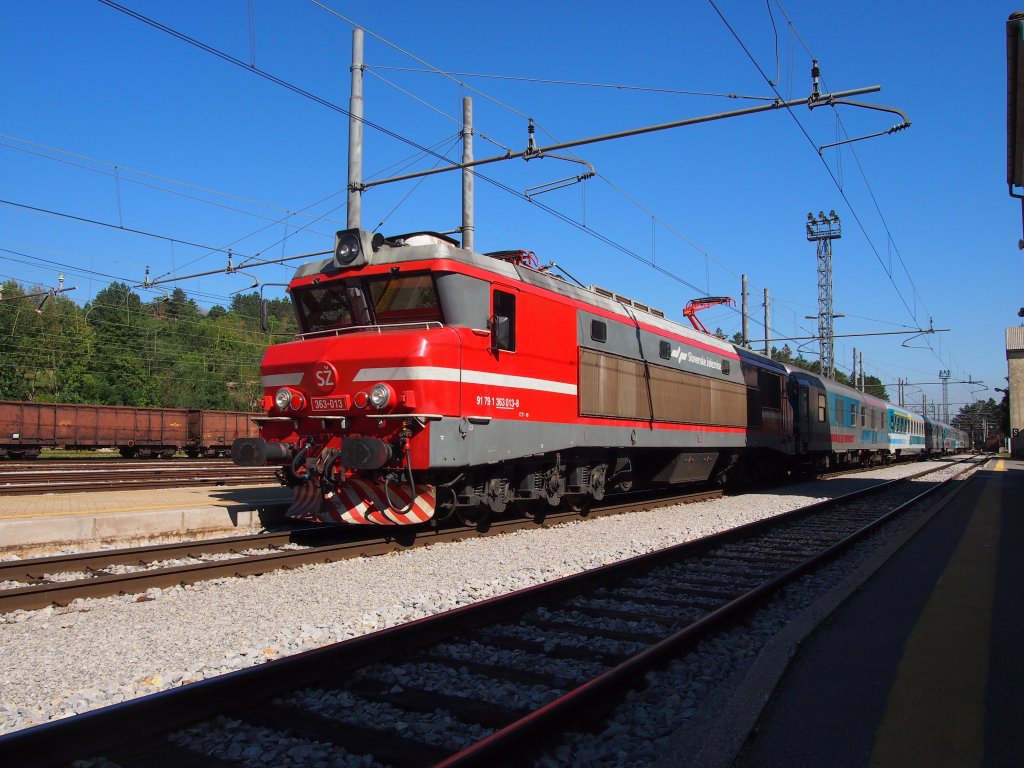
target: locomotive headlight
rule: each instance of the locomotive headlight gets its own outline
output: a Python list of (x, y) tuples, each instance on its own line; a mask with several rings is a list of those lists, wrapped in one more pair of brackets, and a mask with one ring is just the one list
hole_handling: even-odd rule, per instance
[(334, 256), (337, 260), (339, 264), (351, 264), (359, 254), (359, 239), (351, 232), (347, 232), (338, 239), (338, 243), (334, 250)]
[(297, 411), (302, 409), (305, 405), (305, 397), (300, 392), (284, 387), (277, 391), (274, 397), (274, 402), (278, 409), (282, 411), (291, 410)]
[(358, 231), (346, 231), (338, 232), (336, 236), (335, 255), (335, 263), (340, 267), (346, 266), (352, 263), (360, 256), (362, 250), (360, 237)]
[(394, 401), (394, 391), (389, 385), (382, 383), (378, 383), (372, 387), (369, 393), (369, 401), (372, 406), (379, 410), (384, 408)]

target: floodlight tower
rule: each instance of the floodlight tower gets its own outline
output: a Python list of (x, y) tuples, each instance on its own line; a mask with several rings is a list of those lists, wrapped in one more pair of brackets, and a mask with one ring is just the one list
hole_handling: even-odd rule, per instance
[(831, 241), (841, 237), (841, 222), (835, 211), (831, 210), (827, 217), (820, 210), (817, 218), (811, 213), (807, 214), (806, 234), (808, 241), (817, 242), (818, 308), (818, 332), (820, 347), (821, 373), (824, 377), (832, 378), (834, 374), (834, 327), (832, 265), (832, 250)]
[(944, 423), (949, 424), (949, 412), (948, 385), (951, 374), (950, 369), (939, 370), (939, 377), (942, 382), (942, 419)]

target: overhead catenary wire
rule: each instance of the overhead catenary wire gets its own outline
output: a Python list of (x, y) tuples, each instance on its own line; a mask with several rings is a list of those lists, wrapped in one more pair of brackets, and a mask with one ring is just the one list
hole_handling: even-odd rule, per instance
[[(128, 15), (229, 62), (245, 69), (342, 114), (349, 116), (348, 110), (265, 71), (246, 64), (235, 57), (110, 0), (98, 0), (103, 4)], [(642, 257), (631, 249), (607, 237), (561, 213), (483, 175), (476, 171), (477, 178), (495, 185), (519, 198), (548, 212), (565, 222), (570, 223), (591, 236), (648, 265), (674, 280), (688, 286), (697, 293), (702, 292), (690, 282)], [(362, 117), (363, 123), (424, 152), (436, 157), (440, 156), (415, 142)], [(526, 114), (460, 81), (454, 80), (461, 86), (476, 93), (523, 118)], [(365, 30), (371, 35), (406, 55), (422, 63), (438, 73), (445, 76), (444, 72), (371, 31)], [(311, 0), (315, 4), (352, 25), (364, 29), (361, 25), (316, 0)]]
[[(231, 63), (241, 67), (342, 114), (350, 115), (348, 110), (269, 73), (250, 66), (228, 54), (110, 0), (97, 0), (102, 3)], [(477, 178), (490, 183), (526, 202), (536, 206), (575, 226), (620, 251), (645, 263), (650, 262), (626, 247), (586, 226), (582, 225), (552, 208), (529, 198), (508, 186), (477, 172)], [(391, 130), (363, 118), (362, 123), (423, 152), (435, 157), (443, 156)], [(663, 268), (654, 266), (659, 272), (698, 291), (695, 286), (677, 275), (671, 273)]]
[[(593, 230), (592, 230), (584, 224), (582, 228), (589, 233), (593, 233)], [(692, 285), (694, 284), (687, 282), (689, 281), (681, 280), (684, 284), (694, 287), (694, 290), (698, 290)], [(115, 3), (106, 2), (104, 3), (112, 7), (114, 7), (118, 5)], [(717, 259), (715, 261), (721, 266), (722, 266), (728, 270), (727, 266), (726, 268), (720, 261), (719, 263)], [(251, 65), (247, 67), (251, 70), (255, 70), (255, 66)], [(327, 8), (321, 3), (315, 3), (318, 5), (322, 7)], [(631, 252), (630, 249), (626, 248), (623, 250), (626, 252)], [(338, 111), (346, 112), (347, 114), (347, 110), (342, 109)], [(708, 255), (709, 254), (704, 254), (707, 259)], [(664, 273), (664, 270), (658, 270), (661, 271)], [(877, 254), (877, 249), (875, 249), (876, 251), (876, 256)], [(546, 206), (542, 206), (540, 207), (545, 207), (546, 209)], [(677, 235), (679, 234), (677, 233), (673, 233)], [(100, 0), (103, 1), (105, 0)], [(863, 224), (862, 227), (863, 229)], [(646, 261), (648, 260), (643, 260)]]
[(223, 248), (197, 243), (187, 240), (173, 237), (135, 228), (127, 227), (77, 215), (4, 199), (0, 199), (0, 204), (23, 209), (38, 213), (67, 219), (122, 231), (143, 236), (226, 254), (228, 253), (228, 246)]
[[(895, 245), (891, 230), (854, 147), (848, 146), (851, 153), (888, 237), (888, 242), (891, 248), (895, 251), (915, 295), (916, 301), (920, 301), (922, 307), (928, 315), (932, 316), (919, 292), (907, 267), (899, 248)], [(816, 58), (809, 45), (796, 28), (788, 12), (780, 0), (766, 0), (770, 4), (774, 2), (785, 17), (792, 33), (812, 59)], [(845, 136), (850, 137), (843, 124), (841, 116), (837, 110), (836, 115), (838, 124)], [(940, 362), (944, 362), (930, 345), (930, 340), (926, 340), (926, 344)], [(885, 271), (891, 276), (891, 269), (887, 270), (876, 250), (876, 255)], [(917, 323), (917, 316), (912, 313), (913, 318)], [(955, 365), (956, 369), (963, 370), (961, 366)], [(950, 350), (950, 358), (955, 363), (954, 359)], [(937, 343), (941, 344), (943, 339), (939, 338)]]
[[(862, 220), (843, 187), (824, 158), (819, 154), (821, 162), (857, 223), (861, 232), (886, 274), (896, 291), (898, 296), (912, 318), (917, 322), (917, 317), (915, 311), (911, 309), (898, 286), (884, 267), (881, 257)], [(714, 0), (708, 1), (766, 82), (771, 82), (745, 44), (719, 9)], [(817, 145), (793, 111), (787, 106), (787, 110), (798, 127), (817, 154)]]
[[(123, 174), (130, 174), (163, 182), (259, 207), (264, 207), (291, 215), (299, 215), (300, 212), (278, 206), (268, 202), (219, 190), (206, 186), (184, 181), (170, 177), (92, 157), (79, 153), (7, 134), (0, 133), (0, 146), (6, 146), (12, 149), (46, 158), (56, 162), (64, 163), (93, 172), (113, 176), (113, 172), (105, 172), (89, 167), (83, 163), (90, 163), (112, 169), (117, 167), (123, 180), (130, 180)], [(76, 163), (41, 152), (31, 150), (27, 147), (57, 154), (85, 162)], [(157, 185), (147, 185), (136, 180), (135, 183), (173, 194), (182, 195)], [(193, 199), (203, 202), (203, 198), (193, 197)], [(17, 146), (8, 142), (15, 142), (23, 146)], [(227, 207), (231, 210), (243, 210)]]
[[(895, 290), (898, 297), (912, 319), (920, 324), (916, 310), (916, 302), (920, 301), (924, 305), (916, 286), (904, 263), (904, 269), (915, 298), (915, 309), (911, 308), (894, 278), (890, 270), (886, 269), (885, 264), (878, 250), (857, 210), (854, 206), (842, 184), (817, 148), (816, 144), (792, 109), (787, 108), (790, 115), (818, 156), (832, 181), (848, 208), (872, 252)], [(714, 0), (708, 0), (711, 6), (765, 81), (769, 84), (781, 99), (781, 94), (761, 67), (746, 45), (718, 7)], [(883, 218), (883, 224), (891, 242), (891, 232)], [(810, 56), (810, 50), (803, 38), (798, 36)], [(881, 212), (872, 190), (871, 195), (881, 217)], [(787, 13), (787, 20), (795, 33), (795, 28)], [(928, 348), (935, 354), (929, 343)], [(784, 13), (781, 3), (777, 3)], [(901, 263), (903, 257), (898, 253)]]
[[(353, 19), (327, 6), (318, 0), (310, 0), (314, 4), (354, 27), (361, 29), (383, 43), (427, 67), (423, 70), (413, 70), (409, 68), (375, 65), (367, 67), (368, 71), (383, 69), (403, 71), (416, 71), (440, 75), (453, 80), (459, 86), (479, 95), (518, 116), (528, 118), (527, 114), (457, 79), (462, 75), (469, 76), (490, 77), (494, 79), (512, 79), (538, 82), (583, 85), (598, 87), (647, 91), (768, 101), (774, 101), (773, 97), (655, 88), (639, 86), (619, 86), (612, 84), (583, 83), (550, 79), (479, 75), (444, 71), (360, 24)], [(735, 276), (739, 275), (729, 268), (721, 261), (697, 246), (658, 216), (658, 222), (663, 224), (678, 238)], [(651, 211), (613, 182), (602, 174), (597, 174), (603, 181), (630, 203), (653, 216)], [(536, 126), (557, 141), (559, 140), (538, 122)], [(700, 293), (700, 290), (687, 281), (679, 279), (684, 283)], [(586, 227), (587, 232), (594, 231)], [(526, 202), (533, 202), (528, 197)], [(479, 133), (475, 127), (474, 133)]]
[(563, 80), (547, 78), (452, 71), (443, 71), (435, 68), (423, 69), (383, 65), (367, 65), (367, 71), (382, 70), (421, 73), (439, 74), (448, 77), (468, 77), (530, 83), (595, 88), (622, 91), (632, 91), (672, 95), (704, 96), (740, 100), (773, 101), (774, 97), (766, 96), (665, 88), (659, 87)]
[[(328, 7), (317, 0), (311, 0), (316, 5), (324, 9), (353, 26), (363, 30), (385, 44), (429, 67), (425, 70), (411, 70), (411, 68), (387, 67), (387, 69), (426, 72), (441, 75), (453, 80), (462, 87), (482, 95), (491, 101), (521, 116), (526, 116), (523, 112), (507, 105), (457, 79), (461, 73), (446, 72), (430, 64), (421, 58), (414, 55), (380, 35), (367, 29), (352, 19)], [(691, 241), (658, 216), (657, 221), (663, 224), (675, 236), (695, 249), (707, 259), (711, 260), (733, 275), (738, 276), (736, 272), (730, 269), (723, 263), (698, 247)], [(631, 196), (604, 176), (598, 175), (614, 190), (633, 205), (655, 217), (655, 215)], [(712, 95), (755, 99), (765, 101), (776, 101), (775, 97), (766, 97), (741, 96), (737, 94), (717, 94), (709, 92), (695, 92), (675, 91), (679, 93), (689, 93), (693, 95)], [(570, 84), (591, 85), (598, 87), (616, 88), (614, 84), (595, 84), (575, 83), (571, 81), (558, 81), (549, 79), (545, 80), (537, 78), (520, 78), (511, 76), (507, 79), (518, 79)], [(699, 292), (693, 284), (673, 274), (674, 278)], [(570, 147), (579, 145), (571, 142), (561, 143), (556, 148)], [(655, 267), (653, 256), (650, 261), (642, 260), (650, 265)], [(547, 134), (558, 141), (550, 132), (539, 126)], [(533, 202), (532, 198), (527, 197), (527, 202)], [(377, 66), (373, 68), (381, 69), (385, 67)], [(630, 254), (636, 256), (632, 252), (626, 249)], [(588, 228), (587, 232), (594, 232)], [(531, 123), (535, 122), (531, 117)], [(733, 310), (738, 314), (739, 310)], [(628, 131), (622, 134), (627, 135)]]
[[(148, 176), (153, 176), (142, 171), (121, 167), (100, 160), (89, 159), (90, 162), (119, 169), (120, 173), (115, 176), (118, 181), (134, 184), (150, 189), (248, 216), (277, 224), (286, 222), (290, 217), (305, 216), (316, 218), (304, 213), (306, 209), (295, 211), (282, 208), (263, 202), (235, 196), (175, 180), (166, 180), (171, 183), (202, 190), (217, 195), (268, 208), (282, 212), (286, 216), (279, 218), (274, 218), (238, 207), (219, 202), (129, 177), (126, 173)], [(115, 172), (90, 167), (83, 163), (78, 163), (4, 142), (0, 142), (0, 146), (5, 146), (12, 149), (56, 162), (72, 166), (89, 172), (114, 178)], [(47, 147), (50, 151), (68, 154), (63, 150)], [(311, 230), (317, 234), (327, 236), (332, 234)]]

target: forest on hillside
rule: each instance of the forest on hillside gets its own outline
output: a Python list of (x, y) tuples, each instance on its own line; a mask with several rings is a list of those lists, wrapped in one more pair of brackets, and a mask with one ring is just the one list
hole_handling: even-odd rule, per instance
[(0, 304), (0, 399), (32, 401), (229, 410), (252, 410), (262, 394), (258, 367), (268, 345), (288, 340), (297, 329), (291, 304), (287, 299), (269, 301), (269, 334), (261, 332), (259, 322), (259, 293), (236, 294), (228, 307), (216, 306), (204, 311), (178, 287), (166, 296), (146, 302), (125, 283), (114, 282), (81, 307), (62, 295), (31, 296), (40, 289), (29, 289), (14, 281), (3, 283)]

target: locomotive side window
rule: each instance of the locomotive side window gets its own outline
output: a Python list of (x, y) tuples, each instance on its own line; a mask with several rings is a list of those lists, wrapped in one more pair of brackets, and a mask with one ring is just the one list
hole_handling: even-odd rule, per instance
[(671, 355), (671, 346), (669, 342), (663, 340), (659, 342), (659, 356), (663, 359), (670, 359)]
[(441, 313), (432, 277), (429, 273), (399, 277), (367, 280), (371, 302), (378, 324), (384, 324), (441, 321)]
[(605, 322), (597, 320), (591, 320), (591, 337), (594, 341), (602, 343), (607, 342), (607, 326)]
[(826, 396), (823, 394), (818, 394), (818, 421), (824, 423), (827, 417)]
[(516, 344), (515, 323), (515, 308), (516, 300), (514, 294), (498, 290), (493, 292), (493, 322), (494, 348), (500, 350), (515, 351)]

